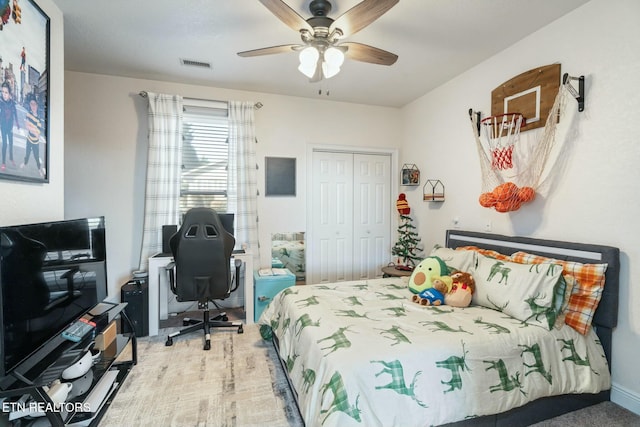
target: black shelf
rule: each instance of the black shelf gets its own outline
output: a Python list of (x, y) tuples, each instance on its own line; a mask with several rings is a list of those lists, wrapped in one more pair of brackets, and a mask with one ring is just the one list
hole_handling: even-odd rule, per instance
[[(62, 372), (78, 360), (93, 346), (94, 338), (112, 323), (116, 321), (116, 327), (124, 322), (129, 324), (131, 332), (133, 328), (125, 312), (126, 303), (101, 303), (90, 311), (84, 317), (95, 322), (97, 326), (94, 334), (89, 334), (79, 342), (75, 343), (55, 336), (42, 351), (48, 351), (50, 355), (32, 367), (27, 359), (22, 368), (18, 367), (7, 377), (0, 379), (1, 388), (0, 395), (7, 402), (15, 402), (28, 395), (35, 401), (51, 406), (53, 403), (44, 388), (61, 377)], [(46, 414), (48, 421), (54, 426), (81, 423), (88, 426), (97, 426), (127, 376), (137, 361), (137, 342), (134, 334), (118, 332), (113, 341), (98, 357), (92, 367), (93, 378), (91, 386), (87, 388), (86, 392), (65, 402), (65, 408), (70, 408), (71, 412), (51, 412)], [(77, 412), (100, 380), (108, 371), (116, 371), (115, 386), (109, 391), (98, 412), (94, 414)], [(3, 413), (0, 421), (0, 425), (11, 425), (22, 426), (24, 419), (20, 418), (13, 421), (14, 425), (8, 421), (9, 414)], [(128, 347), (131, 356), (125, 359), (120, 358)]]

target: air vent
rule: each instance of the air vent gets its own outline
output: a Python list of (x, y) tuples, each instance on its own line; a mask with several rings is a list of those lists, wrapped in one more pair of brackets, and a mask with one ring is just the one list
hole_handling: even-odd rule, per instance
[(204, 68), (211, 68), (211, 64), (207, 62), (185, 59), (180, 59), (182, 65), (186, 66), (190, 66)]

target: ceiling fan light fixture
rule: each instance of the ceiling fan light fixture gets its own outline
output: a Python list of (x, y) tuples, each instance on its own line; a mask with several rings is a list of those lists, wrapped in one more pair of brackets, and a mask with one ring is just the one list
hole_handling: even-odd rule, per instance
[(317, 49), (313, 46), (309, 46), (302, 50), (299, 55), (300, 64), (298, 70), (309, 78), (312, 78), (315, 73), (317, 65), (320, 55)]
[(332, 68), (337, 68), (339, 69), (344, 62), (345, 56), (342, 50), (332, 46), (327, 49), (324, 53), (324, 62), (328, 64)]
[(339, 49), (335, 47), (331, 46), (326, 49), (323, 54), (322, 65), (322, 72), (325, 78), (328, 79), (336, 75), (340, 72), (340, 68), (344, 61), (345, 56), (343, 52)]
[(326, 62), (322, 62), (322, 72), (325, 78), (328, 79), (336, 75), (340, 72), (340, 67), (336, 67), (332, 66)]
[(283, 0), (260, 0), (273, 14), (289, 27), (299, 33), (303, 44), (292, 44), (267, 47), (237, 53), (243, 57), (249, 57), (299, 51), (300, 64), (298, 70), (310, 79), (312, 83), (318, 82), (325, 78), (330, 78), (339, 73), (347, 51), (350, 59), (374, 64), (391, 65), (398, 59), (397, 55), (372, 46), (353, 42), (341, 42), (342, 38), (355, 34), (379, 18), (400, 1), (398, 0), (362, 0), (335, 19), (328, 16), (333, 4), (330, 0), (307, 0), (309, 10), (312, 16), (306, 20), (301, 16)]

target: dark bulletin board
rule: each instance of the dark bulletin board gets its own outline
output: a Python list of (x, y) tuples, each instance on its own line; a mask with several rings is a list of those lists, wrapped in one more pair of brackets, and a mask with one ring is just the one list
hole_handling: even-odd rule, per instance
[(265, 185), (266, 189), (265, 196), (296, 196), (296, 158), (270, 157), (265, 157)]

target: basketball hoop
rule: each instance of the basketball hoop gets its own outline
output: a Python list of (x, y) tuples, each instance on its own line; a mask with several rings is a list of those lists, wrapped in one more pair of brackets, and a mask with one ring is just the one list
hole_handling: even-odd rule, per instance
[[(550, 176), (551, 167), (560, 155), (559, 148), (555, 147), (559, 118), (566, 110), (567, 100), (571, 95), (564, 83), (560, 88), (550, 109), (541, 134), (534, 137), (529, 136), (520, 142), (521, 127), (528, 125), (522, 113), (505, 113), (481, 119), (480, 113), (469, 109), (469, 115), (480, 163), (482, 181), (479, 202), (481, 206), (494, 209), (499, 212), (512, 212), (535, 199), (541, 187), (542, 182)], [(566, 138), (567, 124), (563, 130)], [(484, 126), (484, 138), (482, 129)], [(552, 154), (556, 155), (554, 160)]]
[(520, 130), (521, 126), (526, 124), (526, 120), (521, 113), (506, 113), (487, 117), (480, 122), (484, 130), (484, 135), (491, 154), (491, 167), (496, 170), (504, 170), (513, 168), (513, 151), (515, 142), (519, 141)]

